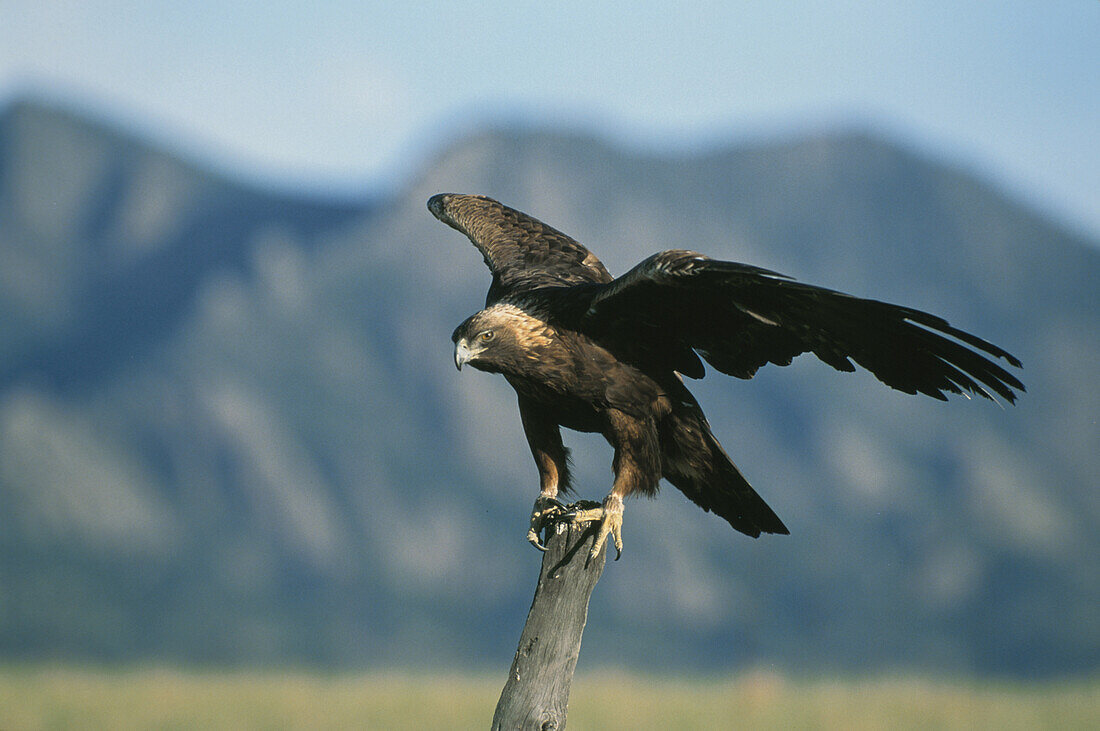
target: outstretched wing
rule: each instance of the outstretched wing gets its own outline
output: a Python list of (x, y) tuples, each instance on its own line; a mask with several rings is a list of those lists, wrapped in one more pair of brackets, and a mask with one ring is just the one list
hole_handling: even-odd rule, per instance
[(428, 199), (428, 208), (436, 218), (466, 235), (481, 252), (494, 277), (486, 303), (496, 301), (506, 294), (546, 287), (610, 282), (612, 278), (599, 260), (578, 242), (528, 215), (483, 196), (456, 194), (438, 194)]
[(882, 383), (907, 393), (921, 393), (946, 401), (945, 392), (960, 394), (966, 391), (992, 399), (991, 391), (1012, 403), (1015, 398), (1014, 388), (1024, 392), (1023, 383), (983, 353), (1020, 367), (1020, 361), (999, 347), (950, 326), (945, 320), (924, 312), (799, 283), (779, 274), (742, 264), (713, 260), (690, 251), (667, 251), (652, 256), (606, 286), (593, 288), (586, 313), (579, 320), (580, 328), (606, 341), (618, 343), (640, 362), (665, 365), (695, 378), (704, 374), (696, 352), (720, 372), (747, 379), (768, 362), (787, 366), (795, 356), (808, 351), (840, 371), (855, 371), (853, 361), (873, 373)]

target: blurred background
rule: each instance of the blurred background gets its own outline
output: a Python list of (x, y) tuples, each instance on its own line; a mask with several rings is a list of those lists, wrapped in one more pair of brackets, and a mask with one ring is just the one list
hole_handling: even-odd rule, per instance
[[(808, 282), (931, 311), (1021, 357), (1028, 391), (1014, 408), (956, 399), (947, 404), (888, 391), (867, 374), (844, 375), (806, 357), (747, 382), (712, 376), (692, 386), (733, 459), (791, 529), (791, 537), (744, 538), (667, 486), (660, 498), (627, 506), (623, 560), (609, 566), (593, 598), (579, 672), (722, 677), (753, 671), (783, 678), (866, 677), (881, 673), (1018, 682), (1095, 678), (1100, 660), (1100, 390), (1100, 44), (1100, 5), (1094, 2), (700, 3), (670, 11), (666, 3), (450, 3), (0, 2), (0, 661), (9, 690), (29, 667), (305, 668), (310, 671), (501, 674), (508, 668), (541, 560), (523, 539), (538, 480), (504, 379), (453, 370), (449, 332), (482, 303), (489, 278), (475, 249), (427, 214), (426, 198), (439, 191), (486, 193), (576, 236), (618, 274), (656, 250), (681, 247), (778, 270)], [(569, 434), (581, 497), (601, 498), (610, 484), (610, 449), (598, 438)]]

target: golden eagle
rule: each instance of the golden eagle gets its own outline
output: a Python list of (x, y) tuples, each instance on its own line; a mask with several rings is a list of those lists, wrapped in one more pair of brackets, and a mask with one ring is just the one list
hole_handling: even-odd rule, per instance
[(723, 373), (747, 379), (768, 362), (786, 366), (800, 353), (810, 352), (838, 370), (851, 372), (858, 363), (891, 388), (946, 400), (945, 392), (1003, 398), (1012, 403), (1024, 384), (982, 352), (1020, 366), (1013, 355), (928, 313), (799, 283), (782, 274), (743, 264), (715, 260), (688, 250), (657, 252), (617, 279), (582, 244), (531, 217), (485, 196), (439, 193), (426, 204), (435, 217), (469, 237), (493, 274), (484, 309), (463, 321), (453, 332), (455, 364), (502, 374), (517, 392), (522, 424), (540, 474), (541, 489), (532, 512), (528, 539), (540, 549), (539, 534), (547, 519), (564, 513), (557, 496), (570, 490), (568, 451), (563, 445), (559, 427), (602, 434), (614, 449), (614, 483), (601, 507), (572, 513), (573, 520), (600, 520), (600, 529), (590, 555), (597, 555), (610, 534), (620, 554), (623, 499), (632, 494), (655, 495), (662, 476), (703, 509), (725, 518), (733, 528), (754, 538), (763, 533), (789, 534), (781, 520), (741, 475), (713, 434), (699, 405), (680, 377), (702, 378), (705, 361)]

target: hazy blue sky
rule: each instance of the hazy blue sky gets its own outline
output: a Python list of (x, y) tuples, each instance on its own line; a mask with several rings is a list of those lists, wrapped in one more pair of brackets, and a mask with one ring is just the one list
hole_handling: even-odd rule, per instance
[(922, 148), (945, 152), (1096, 235), (1100, 233), (1100, 1), (1044, 0), (991, 2), (698, 2), (516, 2), (294, 2), (50, 0), (0, 0), (0, 99), (33, 88), (129, 122), (219, 165), (256, 178), (341, 190), (402, 182), (443, 142), (482, 121), (544, 119), (588, 130), (631, 147), (694, 148), (773, 133), (852, 121), (874, 126)]

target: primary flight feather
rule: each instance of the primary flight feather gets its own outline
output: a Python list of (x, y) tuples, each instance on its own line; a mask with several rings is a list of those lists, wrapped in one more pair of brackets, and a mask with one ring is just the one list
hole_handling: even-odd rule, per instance
[(542, 523), (562, 508), (556, 497), (570, 490), (568, 451), (561, 442), (560, 427), (603, 434), (614, 449), (614, 483), (600, 508), (573, 517), (601, 521), (593, 557), (611, 536), (620, 552), (623, 499), (632, 494), (655, 494), (663, 477), (701, 507), (726, 519), (736, 530), (751, 536), (790, 532), (737, 469), (712, 433), (701, 409), (680, 376), (703, 377), (704, 361), (723, 373), (749, 379), (764, 364), (788, 365), (795, 356), (808, 351), (838, 370), (853, 371), (858, 364), (891, 388), (946, 400), (946, 393), (998, 396), (1011, 403), (1025, 386), (994, 359), (1019, 367), (1019, 361), (1001, 348), (953, 327), (943, 319), (923, 312), (800, 283), (776, 272), (680, 250), (658, 252), (616, 279), (581, 243), (531, 217), (484, 196), (439, 193), (427, 201), (434, 216), (467, 236), (481, 252), (493, 276), (484, 308), (461, 323), (453, 334), (455, 364), (502, 374), (517, 392), (522, 423), (540, 475), (540, 492), (533, 509), (528, 539), (538, 547)]

